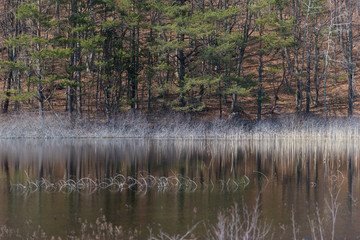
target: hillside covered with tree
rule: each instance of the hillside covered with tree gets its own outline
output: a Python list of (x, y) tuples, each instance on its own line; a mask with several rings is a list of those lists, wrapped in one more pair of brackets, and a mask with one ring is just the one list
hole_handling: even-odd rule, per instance
[(166, 110), (197, 113), (215, 112), (220, 117), (226, 114), (260, 120), (269, 114), (295, 112), (307, 115), (314, 113), (325, 117), (337, 115), (353, 116), (358, 93), (356, 79), (360, 27), (359, 23), (360, 3), (352, 0), (140, 0), (0, 0), (0, 84), (1, 109), (3, 113), (22, 111), (38, 111), (41, 117), (46, 111), (66, 112), (70, 121), (100, 114), (109, 122), (123, 111), (138, 110), (146, 112)]

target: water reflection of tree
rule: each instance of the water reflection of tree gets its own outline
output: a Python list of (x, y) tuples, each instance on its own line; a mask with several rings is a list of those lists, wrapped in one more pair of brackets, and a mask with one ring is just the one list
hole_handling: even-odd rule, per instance
[(205, 141), (173, 140), (137, 140), (85, 140), (81, 141), (77, 140), (64, 141), (60, 140), (46, 141), (39, 143), (32, 141), (14, 141), (10, 143), (4, 142), (1, 147), (0, 159), (3, 173), (13, 180), (15, 176), (24, 175), (22, 171), (26, 170), (32, 179), (39, 179), (43, 177), (53, 179), (72, 178), (77, 179), (89, 176), (99, 179), (113, 176), (117, 173), (136, 177), (140, 174), (149, 173), (155, 176), (168, 176), (179, 174), (206, 184), (220, 180), (235, 179), (246, 175), (252, 180), (256, 180), (261, 174), (253, 172), (260, 172), (274, 181), (289, 182), (295, 181), (299, 189), (305, 183), (306, 195), (310, 195), (311, 187), (323, 184), (319, 180), (319, 172), (340, 170), (348, 179), (350, 193), (353, 177), (358, 175), (359, 150), (344, 142), (320, 142), (304, 141), (300, 144), (292, 141), (221, 141), (209, 140)]
[[(355, 147), (356, 141), (318, 141), (307, 140), (287, 141), (274, 139), (266, 141), (224, 141), (208, 140), (204, 141), (188, 140), (152, 140), (148, 139), (114, 140), (22, 140), (0, 141), (0, 176), (7, 180), (0, 183), (0, 188), (6, 194), (0, 200), (6, 202), (12, 201), (11, 195), (7, 195), (10, 182), (26, 182), (25, 170), (30, 178), (34, 180), (44, 177), (53, 181), (65, 178), (77, 179), (87, 177), (102, 179), (114, 176), (117, 172), (135, 177), (146, 176), (147, 172), (156, 177), (178, 175), (191, 178), (199, 184), (199, 188), (208, 191), (208, 197), (201, 200), (211, 202), (214, 197), (211, 193), (211, 186), (221, 180), (240, 179), (245, 175), (250, 179), (250, 186), (243, 191), (235, 192), (238, 198), (244, 197), (246, 201), (252, 201), (261, 193), (260, 199), (263, 211), (270, 216), (279, 217), (291, 213), (291, 207), (287, 203), (305, 203), (306, 209), (295, 209), (296, 212), (307, 211), (312, 213), (315, 209), (315, 202), (324, 202), (328, 176), (339, 170), (344, 176), (345, 181), (342, 198), (347, 201), (348, 210), (351, 214), (358, 187), (360, 149)], [(146, 219), (138, 219), (133, 213), (142, 209), (154, 208), (158, 210), (167, 202), (172, 203), (171, 214), (175, 215), (179, 223), (191, 220), (185, 212), (189, 206), (189, 201), (197, 200), (194, 194), (191, 200), (184, 190), (174, 197), (170, 194), (166, 195), (164, 203), (158, 204), (158, 196), (154, 191), (140, 196), (135, 190), (113, 193), (108, 191), (90, 196), (79, 194), (66, 195), (68, 206), (60, 206), (70, 215), (81, 210), (88, 211), (84, 204), (90, 197), (91, 207), (104, 206), (103, 213), (112, 221), (120, 216), (117, 212), (113, 212), (114, 206), (119, 206), (119, 214), (125, 214), (132, 221), (152, 222), (154, 215), (147, 215)], [(225, 191), (218, 195), (217, 201), (233, 203), (232, 195)], [(38, 206), (35, 212), (44, 206)]]

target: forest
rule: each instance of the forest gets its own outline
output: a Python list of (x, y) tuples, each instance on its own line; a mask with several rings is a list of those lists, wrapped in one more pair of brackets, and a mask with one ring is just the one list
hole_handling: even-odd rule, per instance
[(358, 53), (360, 4), (353, 0), (106, 0), (0, 0), (0, 89), (1, 110), (3, 114), (17, 112), (37, 112), (40, 116), (53, 111), (64, 114), (71, 120), (101, 116), (108, 123), (121, 113), (130, 111), (151, 112), (171, 111), (205, 115), (245, 117), (258, 120), (282, 113), (297, 113), (304, 117), (314, 114), (327, 118), (331, 116), (354, 116), (357, 97), (356, 77)]

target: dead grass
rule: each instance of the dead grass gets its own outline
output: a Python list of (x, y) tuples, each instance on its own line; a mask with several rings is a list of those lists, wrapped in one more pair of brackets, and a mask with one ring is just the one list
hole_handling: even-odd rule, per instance
[(119, 116), (116, 122), (109, 124), (101, 122), (90, 122), (84, 119), (72, 123), (68, 121), (66, 117), (58, 115), (46, 115), (42, 120), (36, 115), (24, 114), (0, 117), (0, 138), (4, 139), (7, 138), (153, 138), (208, 139), (229, 139), (233, 140), (244, 139), (259, 139), (279, 137), (284, 138), (326, 138), (330, 139), (345, 138), (360, 138), (360, 120), (355, 118), (350, 119), (338, 118), (333, 118), (326, 121), (322, 118), (315, 117), (307, 118), (299, 118), (296, 116), (286, 116), (282, 119), (274, 120), (265, 120), (259, 123), (252, 121), (235, 120), (229, 121), (213, 119), (212, 121), (206, 121), (194, 119), (189, 115), (175, 114), (171, 113), (158, 117), (132, 113)]
[(264, 221), (260, 221), (261, 212), (259, 206), (259, 199), (257, 199), (254, 208), (251, 210), (248, 209), (247, 205), (243, 205), (242, 209), (239, 208), (237, 204), (236, 204), (227, 211), (219, 213), (218, 218), (217, 224), (210, 229), (208, 239), (211, 240), (226, 240), (230, 239), (237, 240), (255, 240), (272, 239), (272, 234), (271, 225)]

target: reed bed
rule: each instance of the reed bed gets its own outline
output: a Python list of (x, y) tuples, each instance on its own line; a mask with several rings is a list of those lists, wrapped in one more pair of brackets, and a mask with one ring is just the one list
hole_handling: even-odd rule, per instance
[[(19, 193), (31, 193), (39, 191), (52, 192), (57, 192), (69, 194), (75, 192), (85, 192), (91, 194), (101, 190), (108, 190), (114, 192), (121, 192), (125, 190), (129, 190), (141, 193), (145, 193), (151, 190), (154, 190), (159, 192), (172, 191), (188, 191), (193, 192), (199, 189), (199, 184), (201, 184), (202, 190), (215, 188), (215, 184), (210, 181), (210, 184), (202, 183), (198, 183), (194, 180), (184, 176), (176, 175), (165, 177), (166, 176), (157, 177), (149, 174), (145, 175), (140, 174), (138, 177), (126, 176), (122, 174), (117, 174), (113, 177), (105, 178), (101, 180), (88, 177), (84, 177), (77, 180), (71, 179), (64, 179), (54, 182), (44, 178), (40, 178), (40, 180), (31, 180), (26, 173), (27, 178), (25, 183), (11, 183), (11, 191)], [(245, 176), (237, 179), (220, 180), (219, 183), (222, 191), (236, 191), (244, 189), (250, 182), (249, 177)]]
[(101, 121), (90, 121), (85, 119), (74, 122), (69, 122), (65, 115), (55, 114), (50, 114), (41, 119), (36, 115), (27, 113), (12, 115), (4, 117), (0, 123), (0, 138), (4, 139), (9, 138), (150, 138), (154, 138), (211, 139), (253, 139), (276, 138), (290, 138), (294, 139), (303, 138), (309, 138), (313, 139), (322, 138), (334, 139), (345, 138), (360, 138), (360, 120), (355, 118), (348, 119), (340, 118), (335, 118), (325, 121), (323, 118), (317, 117), (302, 118), (297, 116), (283, 116), (276, 119), (268, 119), (260, 122), (245, 120), (224, 120), (214, 119), (211, 121), (195, 120), (190, 116), (171, 113), (160, 117), (150, 117), (144, 114), (123, 114), (117, 118), (117, 120), (109, 124), (104, 123)]

